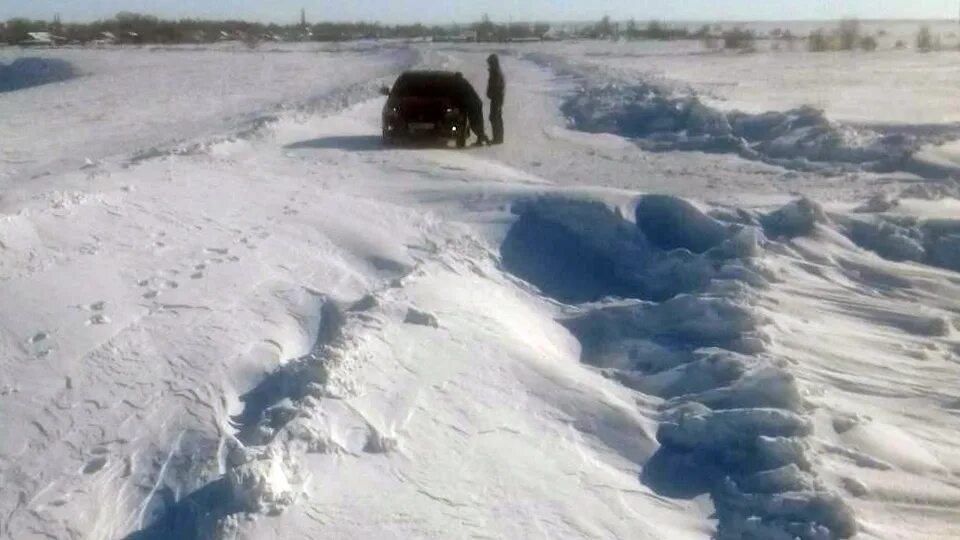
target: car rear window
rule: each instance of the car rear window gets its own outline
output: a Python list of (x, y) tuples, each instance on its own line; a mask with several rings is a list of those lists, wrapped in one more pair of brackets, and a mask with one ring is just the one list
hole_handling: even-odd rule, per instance
[(396, 81), (393, 91), (394, 95), (400, 97), (421, 96), (425, 97), (438, 96), (448, 96), (452, 95), (452, 84), (453, 80), (451, 76), (432, 74), (404, 74)]

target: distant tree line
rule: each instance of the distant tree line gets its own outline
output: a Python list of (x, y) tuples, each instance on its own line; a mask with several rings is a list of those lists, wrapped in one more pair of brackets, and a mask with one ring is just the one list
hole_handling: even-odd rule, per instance
[(808, 49), (812, 52), (841, 51), (851, 51), (857, 49), (861, 49), (865, 51), (875, 51), (878, 46), (878, 41), (873, 35), (863, 34), (860, 22), (855, 19), (843, 19), (837, 27), (829, 31), (822, 29), (816, 29), (808, 36)]
[(112, 18), (88, 23), (62, 23), (58, 20), (50, 21), (17, 18), (0, 24), (0, 41), (12, 44), (21, 43), (32, 32), (48, 32), (69, 42), (85, 43), (104, 39), (105, 34), (109, 39), (122, 43), (172, 44), (177, 43), (208, 43), (229, 38), (254, 42), (266, 40), (301, 41), (337, 41), (368, 38), (373, 39), (405, 38), (409, 39), (432, 38), (441, 40), (506, 41), (525, 39), (541, 39), (550, 31), (550, 25), (542, 23), (524, 23), (496, 24), (487, 17), (472, 25), (425, 26), (421, 24), (393, 25), (365, 22), (321, 22), (310, 24), (267, 24), (237, 20), (209, 20), (191, 19), (169, 20), (137, 13), (122, 12)]
[(628, 20), (624, 25), (611, 21), (610, 17), (604, 17), (596, 24), (589, 26), (577, 33), (577, 37), (592, 39), (658, 40), (662, 41), (683, 40), (700, 40), (709, 49), (721, 48), (743, 50), (753, 49), (756, 37), (755, 33), (749, 30), (738, 28), (724, 30), (718, 26), (704, 25), (693, 31), (684, 26), (671, 26), (666, 23), (654, 20), (640, 26), (635, 19)]
[[(577, 29), (551, 33), (551, 25), (543, 23), (495, 23), (486, 15), (477, 23), (426, 26), (422, 24), (388, 25), (372, 22), (321, 22), (309, 24), (267, 24), (237, 20), (164, 19), (139, 13), (121, 12), (112, 18), (88, 23), (62, 23), (58, 18), (51, 21), (16, 18), (0, 24), (0, 42), (15, 44), (27, 41), (30, 33), (46, 32), (56, 37), (57, 42), (81, 43), (100, 42), (143, 44), (209, 43), (226, 40), (242, 40), (252, 47), (264, 41), (342, 41), (360, 39), (432, 39), (438, 41), (510, 42), (562, 38), (646, 40), (700, 40), (706, 49), (754, 50), (756, 39), (773, 39), (772, 50), (779, 50), (782, 43), (791, 49), (801, 38), (778, 28), (762, 38), (749, 29), (704, 25), (692, 31), (685, 26), (673, 26), (656, 20), (641, 24), (632, 19), (623, 23), (604, 17), (596, 23), (581, 26)], [(832, 29), (816, 29), (805, 38), (807, 49), (813, 52), (855, 50), (874, 51), (878, 46), (877, 37), (863, 32), (861, 24), (856, 19), (845, 19)], [(933, 34), (929, 26), (923, 26), (916, 37), (916, 48), (919, 52), (942, 49), (940, 36)], [(895, 48), (907, 48), (902, 40), (896, 43)]]
[(624, 24), (613, 22), (609, 16), (605, 16), (597, 23), (586, 27), (576, 33), (576, 37), (591, 39), (616, 39), (639, 40), (675, 40), (700, 38), (711, 30), (708, 25), (695, 32), (691, 32), (684, 26), (672, 27), (663, 22), (654, 20), (648, 22), (642, 27), (635, 19), (631, 19)]

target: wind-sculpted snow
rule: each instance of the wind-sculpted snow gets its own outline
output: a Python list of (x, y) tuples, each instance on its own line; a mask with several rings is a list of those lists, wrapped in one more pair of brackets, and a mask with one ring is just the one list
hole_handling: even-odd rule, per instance
[[(376, 306), (376, 301), (371, 295), (345, 310), (329, 298), (323, 298), (315, 344), (309, 353), (282, 365), (267, 375), (252, 389), (240, 397), (243, 407), (242, 412), (231, 419), (236, 434), (224, 440), (217, 452), (223, 463), (223, 473), (174, 503), (169, 495), (160, 497), (156, 518), (145, 517), (148, 527), (127, 536), (127, 540), (157, 540), (169, 538), (202, 540), (227, 537), (237, 526), (237, 514), (279, 515), (296, 502), (310, 475), (300, 467), (299, 458), (308, 453), (353, 452), (382, 453), (392, 450), (393, 444), (352, 412), (337, 403), (350, 391), (339, 385), (337, 372), (357, 337), (348, 333), (362, 331), (366, 325), (363, 313)], [(351, 438), (362, 429), (369, 431), (362, 439)], [(353, 420), (360, 425), (346, 427)]]
[[(816, 202), (803, 198), (765, 215), (744, 212), (735, 216), (720, 214), (727, 218), (761, 225), (768, 236), (790, 238), (813, 235), (818, 225), (824, 225), (829, 230), (839, 233), (860, 247), (873, 252), (888, 260), (900, 262), (914, 262), (960, 272), (960, 219), (945, 217), (928, 217), (897, 212), (902, 200), (885, 194), (878, 194), (854, 209), (853, 213), (828, 213)], [(921, 189), (905, 190), (903, 199), (930, 199), (948, 210), (955, 202), (956, 193), (948, 188), (944, 194), (934, 186), (921, 185)]]
[(846, 234), (857, 244), (864, 248), (875, 252), (885, 258), (895, 261), (911, 261), (939, 267), (960, 272), (960, 220), (950, 219), (920, 219), (910, 216), (876, 216), (862, 215), (839, 218)]
[[(597, 300), (605, 296), (633, 297), (654, 300), (664, 300), (705, 285), (711, 277), (728, 271), (715, 263), (729, 254), (752, 249), (751, 241), (762, 241), (752, 227), (725, 227), (680, 198), (651, 196), (642, 198), (637, 208), (637, 226), (600, 203), (574, 202), (558, 199), (543, 199), (519, 203), (512, 209), (520, 218), (510, 231), (501, 248), (504, 264), (515, 274), (539, 285), (549, 294), (566, 301), (582, 301)], [(669, 219), (677, 225), (689, 224), (682, 232), (662, 225), (661, 219)], [(683, 249), (669, 250), (662, 247), (679, 247), (684, 244)], [(701, 256), (693, 251), (706, 251)], [(705, 227), (710, 233), (703, 235)]]
[(638, 203), (636, 213), (637, 225), (657, 246), (664, 249), (685, 248), (696, 253), (701, 253), (720, 244), (726, 237), (728, 233), (722, 224), (712, 218), (701, 213), (691, 204), (681, 199), (663, 195), (650, 195), (642, 198)]
[(743, 211), (709, 216), (685, 200), (667, 196), (641, 196), (637, 202), (635, 225), (601, 203), (545, 198), (517, 203), (513, 210), (519, 217), (501, 248), (505, 267), (561, 301), (581, 303), (562, 322), (582, 344), (582, 359), (627, 386), (664, 399), (657, 438), (661, 448), (644, 466), (641, 480), (661, 495), (686, 498), (709, 492), (717, 510), (719, 539), (820, 539), (849, 538), (858, 530), (851, 508), (818, 479), (808, 441), (815, 428), (801, 390), (786, 361), (771, 354), (767, 326), (771, 321), (757, 305), (757, 292), (776, 278), (764, 265), (762, 254), (772, 238), (806, 235), (826, 219), (821, 207), (804, 199), (762, 216)]
[(28, 57), (18, 59), (9, 64), (0, 63), (0, 92), (8, 92), (46, 84), (64, 81), (76, 76), (75, 70), (71, 64), (63, 60), (52, 58), (38, 58)]
[[(905, 125), (901, 131), (890, 127), (875, 131), (866, 126), (853, 126), (831, 121), (821, 110), (806, 106), (786, 111), (752, 114), (735, 111), (725, 112), (706, 105), (695, 95), (680, 95), (652, 83), (609, 82), (605, 83), (584, 83), (584, 87), (562, 105), (562, 110), (575, 128), (592, 133), (610, 133), (632, 138), (642, 149), (659, 152), (680, 151), (699, 151), (711, 153), (734, 153), (751, 160), (757, 160), (795, 170), (835, 174), (854, 171), (890, 172), (907, 170), (923, 175), (943, 176), (943, 171), (923, 168), (910, 157), (924, 144), (943, 141), (944, 133), (922, 134)], [(956, 128), (947, 129), (956, 137)]]

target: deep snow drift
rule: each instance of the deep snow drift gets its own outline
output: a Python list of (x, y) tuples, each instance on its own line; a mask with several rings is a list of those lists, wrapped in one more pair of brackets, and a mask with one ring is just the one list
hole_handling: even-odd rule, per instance
[[(12, 538), (408, 538), (493, 537), (722, 539), (957, 538), (960, 500), (960, 372), (957, 190), (953, 182), (867, 171), (893, 154), (859, 142), (836, 146), (844, 131), (817, 113), (737, 116), (673, 93), (636, 93), (645, 83), (611, 87), (608, 74), (574, 70), (598, 62), (575, 45), (554, 44), (566, 67), (525, 60), (525, 50), (502, 51), (510, 85), (508, 145), (471, 150), (382, 148), (378, 143), (381, 85), (410, 64), (461, 70), (479, 87), (487, 49), (471, 46), (353, 46), (342, 49), (51, 51), (85, 70), (83, 77), (0, 95), (6, 123), (23, 125), (33, 106), (33, 123), (3, 149), (0, 251), (0, 536)], [(189, 122), (191, 108), (157, 80), (179, 81), (211, 109)], [(564, 108), (601, 123), (593, 134), (565, 126)], [(740, 139), (736, 152), (705, 153), (691, 142)], [(157, 123), (135, 131), (123, 121), (128, 114)], [(856, 174), (821, 176), (840, 163)], [(700, 136), (689, 131), (695, 117), (706, 119)], [(39, 137), (59, 125), (77, 133)], [(208, 73), (222, 73), (224, 85), (209, 85)]]
[[(645, 465), (642, 479), (658, 493), (676, 498), (710, 492), (717, 509), (719, 538), (849, 538), (858, 530), (852, 511), (839, 495), (817, 482), (803, 439), (814, 433), (798, 385), (783, 360), (767, 353), (770, 336), (762, 328), (771, 322), (753, 306), (754, 289), (769, 289), (768, 270), (753, 262), (762, 255), (765, 235), (757, 226), (726, 227), (683, 200), (666, 196), (645, 196), (636, 203), (636, 226), (596, 203), (544, 200), (514, 208), (521, 216), (503, 245), (505, 267), (538, 284), (548, 280), (544, 292), (568, 299), (581, 291), (593, 291), (593, 300), (612, 295), (661, 299), (660, 303), (628, 302), (588, 305), (564, 323), (583, 345), (583, 360), (634, 389), (666, 400), (657, 437), (662, 446)], [(785, 232), (804, 233), (803, 213), (783, 209), (777, 215), (791, 215), (791, 220), (767, 216), (767, 232), (775, 236)], [(564, 248), (551, 253), (538, 249), (539, 242)], [(530, 271), (531, 265), (542, 267), (544, 272)], [(537, 226), (539, 234), (526, 231)]]
[(829, 172), (864, 171), (886, 172), (907, 169), (909, 158), (922, 144), (915, 136), (899, 133), (883, 135), (864, 129), (856, 129), (830, 122), (820, 110), (808, 107), (782, 112), (751, 114), (736, 112), (725, 113), (708, 107), (695, 97), (670, 97), (654, 86), (645, 85), (625, 87), (621, 84), (610, 84), (588, 89), (565, 104), (564, 109), (576, 127), (587, 131), (613, 133), (637, 139), (643, 149), (653, 151), (695, 150), (709, 152), (733, 152), (749, 159), (756, 159), (791, 169)]
[(72, 65), (65, 61), (58, 59), (49, 59), (27, 57), (16, 59), (8, 65), (0, 63), (0, 92), (7, 92), (66, 80), (75, 76), (75, 71)]

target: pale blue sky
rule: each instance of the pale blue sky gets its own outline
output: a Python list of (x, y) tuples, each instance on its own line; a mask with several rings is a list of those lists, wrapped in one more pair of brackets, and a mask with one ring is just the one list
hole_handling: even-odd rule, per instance
[(298, 19), (300, 7), (306, 8), (310, 20), (374, 20), (382, 22), (421, 22), (438, 23), (473, 21), (488, 12), (494, 20), (557, 21), (591, 20), (606, 14), (618, 19), (634, 17), (640, 20), (752, 20), (833, 19), (842, 17), (936, 19), (956, 18), (960, 13), (960, 0), (432, 0), (0, 0), (0, 20), (19, 16), (48, 19), (59, 12), (64, 20), (89, 20), (108, 17), (120, 11), (132, 11), (170, 17), (235, 18), (289, 23)]

